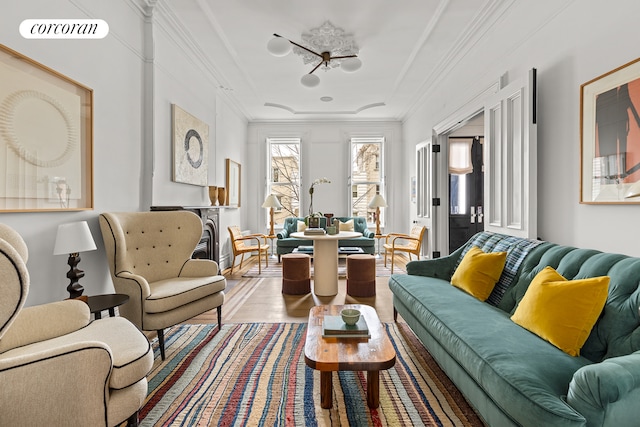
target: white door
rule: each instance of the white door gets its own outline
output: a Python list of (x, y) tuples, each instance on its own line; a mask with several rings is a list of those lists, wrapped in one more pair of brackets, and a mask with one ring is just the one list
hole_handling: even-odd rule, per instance
[(412, 199), (416, 205), (416, 219), (412, 222), (415, 224), (424, 225), (427, 229), (421, 250), (421, 256), (430, 258), (434, 256), (432, 252), (433, 244), (435, 237), (435, 231), (432, 226), (433, 216), (436, 213), (432, 211), (432, 187), (434, 180), (435, 166), (433, 163), (433, 145), (431, 140), (428, 140), (416, 145), (416, 182), (411, 182), (412, 188)]
[(485, 124), (484, 162), (485, 172), (485, 210), (484, 214), (485, 230), (526, 238), (536, 238), (537, 232), (537, 141), (536, 118), (536, 74), (533, 68), (527, 78), (515, 81), (501, 89), (486, 101), (484, 110)]

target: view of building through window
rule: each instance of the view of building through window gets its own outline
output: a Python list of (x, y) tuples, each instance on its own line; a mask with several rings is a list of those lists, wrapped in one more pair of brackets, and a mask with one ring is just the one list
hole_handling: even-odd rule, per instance
[[(293, 216), (297, 217), (306, 215), (306, 211), (301, 211), (300, 206), (301, 201), (300, 138), (269, 138), (267, 142), (269, 147), (269, 172), (267, 193), (276, 195), (283, 207), (275, 211), (274, 216), (275, 225), (282, 225), (285, 218)], [(375, 208), (367, 207), (377, 193), (383, 194), (383, 151), (382, 146), (385, 138), (376, 138), (351, 138), (350, 142), (351, 156), (351, 169), (350, 216), (361, 216), (367, 218), (367, 222), (372, 225), (375, 221)], [(384, 223), (384, 208), (381, 212), (381, 223)]]
[[(375, 222), (375, 208), (367, 207), (377, 192), (383, 194), (383, 176), (382, 166), (383, 162), (382, 153), (383, 153), (382, 146), (385, 138), (377, 137), (375, 138), (351, 138), (351, 216), (366, 216), (368, 224)], [(381, 223), (383, 223), (384, 215), (381, 211)]]
[(284, 218), (295, 216), (300, 216), (300, 138), (268, 138), (269, 152), (269, 169), (270, 175), (268, 179), (268, 190), (267, 194), (274, 194), (279, 200), (283, 207), (275, 211), (274, 216), (274, 220), (275, 224), (284, 224)]

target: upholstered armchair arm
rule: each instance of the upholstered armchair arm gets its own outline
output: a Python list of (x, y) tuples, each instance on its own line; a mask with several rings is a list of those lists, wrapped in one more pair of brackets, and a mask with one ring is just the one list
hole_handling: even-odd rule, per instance
[(218, 275), (219, 270), (219, 266), (215, 261), (203, 259), (189, 259), (184, 265), (179, 275), (179, 276), (184, 277), (202, 277), (213, 276)]
[(427, 260), (419, 260), (407, 262), (407, 274), (438, 278), (449, 281), (453, 274), (457, 261), (458, 257), (446, 256), (445, 257)]
[(277, 238), (280, 239), (284, 239), (289, 237), (289, 232), (285, 229), (283, 229), (277, 233), (276, 234)]
[[(106, 404), (108, 400), (107, 394), (109, 378), (112, 368), (112, 355), (104, 343), (92, 341), (59, 344), (52, 341), (49, 348), (37, 343), (38, 351), (33, 350), (32, 346), (15, 349), (0, 355), (0, 418), (2, 425), (28, 425), (32, 426), (59, 425), (73, 425), (102, 426), (107, 424)], [(43, 323), (48, 320), (44, 317)]]
[(140, 291), (135, 293), (140, 295), (143, 299), (147, 298), (150, 294), (150, 290), (148, 282), (145, 278), (139, 275), (126, 271), (122, 271), (117, 273), (114, 280), (114, 285), (117, 291), (122, 293), (131, 294), (131, 291), (126, 291), (124, 290), (130, 288), (134, 286), (138, 287)]
[(78, 300), (67, 300), (24, 308), (20, 311), (15, 320), (0, 341), (0, 353), (22, 346), (55, 338), (74, 332), (88, 325), (90, 321), (90, 311), (87, 304)]
[(589, 420), (589, 426), (622, 425), (636, 425), (640, 416), (640, 408), (638, 404), (640, 397), (640, 352), (636, 352), (628, 355), (607, 359), (601, 362), (585, 366), (576, 371), (570, 384), (566, 402)]
[(365, 229), (363, 232), (363, 237), (368, 238), (374, 238), (375, 234), (375, 232), (368, 229)]

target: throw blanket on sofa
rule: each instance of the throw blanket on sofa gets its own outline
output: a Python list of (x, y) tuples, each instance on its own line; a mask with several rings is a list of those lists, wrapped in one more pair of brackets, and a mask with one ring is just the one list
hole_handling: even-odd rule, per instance
[(482, 249), (485, 253), (496, 252), (507, 252), (507, 257), (504, 269), (500, 278), (486, 302), (496, 307), (513, 280), (522, 262), (530, 251), (543, 242), (539, 240), (527, 239), (499, 234), (486, 231), (473, 236), (471, 244), (467, 245), (457, 261), (456, 268), (470, 248), (477, 246)]

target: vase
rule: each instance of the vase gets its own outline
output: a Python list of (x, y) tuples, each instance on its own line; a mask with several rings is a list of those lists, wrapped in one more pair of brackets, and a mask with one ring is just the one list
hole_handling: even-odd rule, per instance
[(216, 186), (209, 186), (209, 195), (210, 201), (212, 206), (215, 206), (217, 202), (218, 198), (218, 187)]
[(223, 187), (218, 187), (218, 202), (219, 206), (223, 206), (225, 205), (226, 197), (226, 189)]

